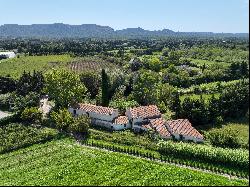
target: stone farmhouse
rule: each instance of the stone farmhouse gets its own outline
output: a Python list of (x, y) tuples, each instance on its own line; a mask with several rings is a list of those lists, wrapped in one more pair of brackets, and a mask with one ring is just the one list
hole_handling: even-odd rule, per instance
[(86, 115), (91, 118), (91, 123), (98, 126), (105, 127), (112, 130), (117, 130), (132, 129), (136, 132), (147, 131), (152, 131), (158, 134), (162, 138), (166, 139), (170, 139), (174, 138), (178, 140), (190, 140), (196, 142), (203, 142), (204, 138), (191, 124), (188, 119), (183, 119), (173, 120), (167, 121), (163, 119), (161, 114), (157, 106), (153, 105), (136, 107), (127, 109), (124, 116), (119, 116), (118, 108), (116, 109), (105, 107), (88, 104), (79, 103), (73, 106), (70, 106), (68, 110), (72, 113), (73, 116)]

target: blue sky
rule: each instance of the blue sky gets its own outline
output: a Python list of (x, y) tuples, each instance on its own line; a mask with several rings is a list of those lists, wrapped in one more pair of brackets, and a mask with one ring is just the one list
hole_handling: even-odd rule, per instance
[(54, 23), (79, 24), (87, 24), (92, 23), (100, 25), (110, 26), (115, 29), (119, 29), (137, 27), (141, 27), (150, 30), (157, 30), (167, 28), (176, 31), (196, 31), (227, 32), (235, 33), (236, 32), (249, 32), (249, 8), (249, 0), (0, 0), (0, 25), (5, 24), (14, 24)]

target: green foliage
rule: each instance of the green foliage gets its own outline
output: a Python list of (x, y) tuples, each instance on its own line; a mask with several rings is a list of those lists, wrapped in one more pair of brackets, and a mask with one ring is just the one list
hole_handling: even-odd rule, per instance
[(72, 58), (68, 55), (49, 55), (47, 56), (22, 56), (19, 58), (7, 59), (3, 61), (0, 64), (0, 75), (4, 76), (9, 75), (13, 78), (18, 78), (22, 75), (24, 71), (28, 72), (39, 71), (46, 72), (51, 70), (51, 68), (55, 68), (62, 67), (66, 66), (66, 62), (69, 62)]
[(132, 157), (118, 153), (109, 153), (80, 146), (74, 143), (73, 140), (63, 139), (32, 146), (28, 148), (11, 153), (0, 155), (0, 163), (2, 174), (0, 177), (0, 185), (58, 185), (83, 185), (100, 186), (104, 185), (119, 186), (131, 185), (140, 186), (148, 186), (183, 185), (248, 185), (247, 180), (242, 180), (230, 179), (217, 175), (194, 171), (184, 168), (154, 162)]
[(122, 99), (113, 100), (109, 103), (109, 107), (117, 108), (121, 114), (124, 114), (126, 110), (126, 109), (136, 107), (140, 105), (134, 100), (128, 100), (124, 98), (120, 98)]
[(108, 106), (109, 102), (109, 98), (110, 84), (110, 80), (107, 74), (103, 68), (102, 71), (102, 82), (101, 87), (102, 93), (101, 102), (102, 106)]
[(70, 123), (68, 128), (69, 130), (69, 131), (78, 133), (82, 133), (87, 134), (89, 129), (90, 122), (90, 118), (86, 116), (80, 116), (76, 118), (75, 118), (73, 123)]
[(1, 76), (0, 77), (0, 94), (5, 94), (9, 92), (12, 92), (16, 90), (16, 82), (13, 78), (6, 76), (7, 77)]
[(37, 128), (30, 126), (25, 125), (16, 123), (12, 123), (4, 126), (0, 126), (0, 153), (3, 153), (27, 146), (54, 138), (57, 136), (57, 131), (53, 129), (45, 128)]
[(25, 70), (22, 75), (18, 80), (16, 86), (16, 93), (19, 95), (25, 96), (26, 95), (30, 92), (35, 92), (40, 94), (44, 86), (44, 78), (42, 73), (34, 71), (32, 76), (30, 73), (26, 73)]
[(51, 116), (51, 118), (55, 124), (57, 128), (57, 129), (62, 130), (66, 130), (68, 129), (70, 125), (74, 123), (74, 119), (71, 114), (67, 109), (61, 109), (57, 112), (59, 113), (53, 111), (50, 116)]
[(206, 133), (206, 140), (207, 140), (214, 146), (216, 146), (226, 148), (238, 148), (242, 147), (242, 140), (239, 136), (239, 130), (231, 128), (226, 128), (224, 129), (213, 129), (213, 130)]
[(42, 119), (42, 112), (36, 107), (32, 107), (30, 108), (25, 108), (23, 112), (21, 114), (21, 119), (26, 122), (29, 123), (40, 123)]
[(87, 89), (87, 91), (91, 94), (91, 98), (94, 99), (98, 93), (98, 91), (101, 85), (101, 81), (99, 76), (97, 76), (99, 75), (93, 72), (85, 72), (80, 74), (80, 79), (83, 84), (84, 84)]
[(201, 160), (209, 163), (210, 162), (228, 166), (241, 168), (241, 169), (245, 171), (249, 169), (249, 152), (245, 150), (241, 149), (229, 149), (217, 148), (209, 146), (202, 145), (196, 144), (182, 143), (184, 142), (175, 143), (171, 141), (162, 141), (158, 143), (159, 149), (159, 150), (162, 154), (166, 155), (170, 154), (180, 158), (189, 158), (189, 159), (198, 161)]
[(138, 74), (138, 75), (134, 82), (133, 89), (133, 94), (137, 102), (144, 105), (157, 103), (155, 102), (157, 101), (156, 94), (156, 90), (158, 86), (160, 79), (157, 73), (150, 71), (140, 71)]
[(12, 111), (16, 112), (17, 113), (22, 113), (23, 110), (28, 107), (38, 107), (39, 105), (39, 98), (40, 100), (39, 94), (34, 92), (31, 92), (26, 95), (27, 96), (16, 95), (14, 92), (10, 97), (10, 102), (12, 105)]
[(72, 102), (80, 102), (83, 100), (85, 92), (86, 92), (86, 87), (82, 84), (78, 75), (77, 74), (61, 69), (63, 70), (54, 70), (46, 75), (46, 84), (45, 91), (51, 98), (55, 100), (55, 103), (57, 107), (68, 107), (68, 105)]

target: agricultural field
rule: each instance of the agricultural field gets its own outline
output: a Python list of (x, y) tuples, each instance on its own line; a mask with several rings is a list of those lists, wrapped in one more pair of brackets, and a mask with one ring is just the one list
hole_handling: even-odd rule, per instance
[(74, 140), (67, 138), (64, 139), (51, 141), (44, 144), (39, 144), (13, 152), (0, 155), (0, 185), (94, 185), (145, 185), (143, 186), (152, 185), (217, 185), (248, 186), (248, 180), (241, 180), (231, 179), (214, 174), (205, 173), (188, 169), (158, 163), (141, 159), (118, 153), (111, 153), (80, 146), (79, 144), (74, 143)]
[(23, 71), (30, 72), (32, 73), (34, 70), (38, 71), (42, 71), (43, 73), (53, 68), (65, 67), (67, 63), (68, 62), (72, 60), (72, 58), (68, 55), (49, 55), (47, 56), (20, 56), (18, 59), (17, 57), (12, 59), (1, 60), (0, 63), (0, 76), (5, 76), (9, 75), (14, 78), (18, 78), (22, 75)]
[(54, 138), (58, 135), (58, 131), (57, 130), (45, 127), (38, 127), (16, 123), (12, 123), (14, 124), (10, 124), (2, 126), (0, 124), (0, 153), (8, 152), (9, 151), (24, 147), (29, 146), (33, 144), (49, 140)]
[(196, 66), (201, 67), (205, 64), (207, 66), (215, 66), (213, 65), (217, 66), (220, 66), (222, 68), (226, 68), (230, 66), (230, 63), (222, 62), (218, 62), (205, 60), (199, 59), (189, 59), (191, 60), (191, 64), (198, 65)]
[(209, 99), (212, 98), (213, 95), (216, 97), (214, 98), (219, 98), (220, 94), (219, 93), (215, 93), (213, 94), (186, 94), (181, 96), (180, 97), (181, 102), (183, 102), (185, 98), (189, 98), (195, 100), (199, 100), (202, 96), (202, 100), (203, 98), (205, 102), (208, 102)]
[(117, 69), (121, 68), (117, 65), (113, 63), (103, 60), (99, 58), (93, 57), (87, 57), (83, 58), (78, 58), (74, 60), (70, 63), (68, 64), (68, 68), (73, 71), (76, 72), (84, 72), (90, 71), (99, 72), (103, 69), (108, 69), (106, 68), (113, 69)]

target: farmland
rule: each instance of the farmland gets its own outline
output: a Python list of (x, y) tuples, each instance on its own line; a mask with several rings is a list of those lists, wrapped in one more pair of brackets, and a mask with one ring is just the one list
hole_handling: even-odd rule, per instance
[(7, 76), (5, 75), (10, 75), (11, 77), (16, 78), (20, 77), (23, 72), (24, 71), (29, 72), (33, 72), (34, 70), (39, 71), (45, 72), (53, 68), (63, 67), (66, 66), (66, 62), (69, 62), (72, 58), (68, 55), (51, 55), (47, 56), (21, 56), (18, 58), (2, 60), (0, 63), (0, 75)]
[(248, 181), (231, 179), (213, 174), (210, 174), (158, 163), (116, 153), (110, 153), (83, 147), (74, 143), (71, 139), (65, 138), (67, 139), (56, 140), (43, 144), (39, 144), (23, 149), (9, 153), (0, 155), (0, 185), (234, 185), (247, 185)]
[(78, 58), (74, 59), (70, 64), (69, 62), (68, 68), (73, 71), (78, 72), (88, 71), (99, 72), (103, 69), (109, 68), (111, 69), (115, 69), (120, 68), (119, 66), (113, 63), (103, 60), (99, 58), (94, 57), (90, 58), (90, 57), (88, 58)]

